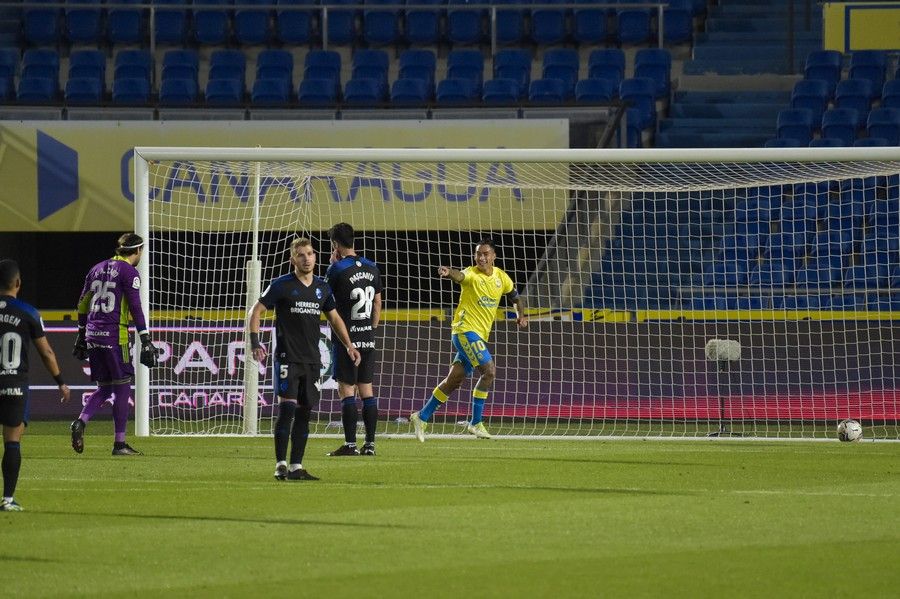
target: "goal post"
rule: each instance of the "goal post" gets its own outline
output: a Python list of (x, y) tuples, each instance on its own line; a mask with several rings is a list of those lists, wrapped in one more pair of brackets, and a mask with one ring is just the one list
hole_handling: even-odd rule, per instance
[[(529, 304), (530, 327), (517, 331), (513, 314), (501, 306), (489, 344), (498, 372), (484, 414), (494, 434), (517, 436), (733, 436), (793, 438), (833, 437), (834, 424), (845, 417), (862, 421), (868, 438), (900, 438), (900, 372), (895, 361), (900, 325), (900, 148), (823, 148), (668, 150), (341, 149), (138, 147), (134, 153), (135, 227), (149, 245), (141, 266), (141, 296), (153, 335), (163, 349), (160, 368), (136, 370), (136, 434), (269, 434), (275, 415), (271, 366), (247, 360), (246, 313), (268, 281), (289, 271), (288, 246), (296, 236), (310, 237), (319, 257), (317, 274), (324, 274), (330, 250), (325, 231), (336, 222), (350, 222), (358, 232), (357, 252), (378, 262), (383, 274), (385, 307), (375, 385), (383, 432), (408, 434), (408, 413), (419, 408), (446, 373), (451, 357), (449, 326), (458, 288), (434, 275), (438, 266), (470, 266), (475, 242), (487, 236), (498, 242), (498, 265), (510, 274)], [(322, 401), (313, 416), (313, 433), (340, 433), (340, 403), (330, 371), (331, 333), (322, 321)], [(438, 412), (429, 431), (457, 435), (471, 408), (471, 379)], [(729, 348), (728, 359), (710, 359), (710, 345)], [(270, 341), (272, 320), (263, 322), (262, 339)]]

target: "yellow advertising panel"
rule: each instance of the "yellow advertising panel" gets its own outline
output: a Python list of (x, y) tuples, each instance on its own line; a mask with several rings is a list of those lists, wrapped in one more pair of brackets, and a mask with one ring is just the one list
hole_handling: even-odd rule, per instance
[[(119, 231), (133, 228), (133, 148), (137, 146), (280, 147), (568, 148), (568, 121), (564, 119), (519, 120), (363, 121), (211, 122), (83, 122), (79, 121), (7, 122), (0, 124), (0, 231)], [(487, 165), (471, 176), (471, 185), (450, 186), (427, 180), (382, 184), (376, 182), (379, 172), (390, 174), (395, 165), (363, 165), (355, 178), (316, 179), (305, 199), (312, 202), (352, 202), (357, 198), (375, 198), (392, 206), (380, 221), (370, 223), (373, 229), (407, 228), (401, 223), (414, 222), (429, 227), (447, 228), (447, 218), (425, 216), (448, 213), (442, 203), (462, 208), (468, 206), (472, 215), (488, 215), (502, 209), (507, 226), (554, 227), (568, 200), (564, 191), (557, 199), (542, 197), (544, 214), (540, 222), (508, 211), (528, 211), (529, 190), (517, 187), (517, 182), (530, 178), (521, 165)], [(478, 183), (499, 181), (508, 185), (514, 202), (495, 207)], [(153, 183), (153, 196), (166, 193), (167, 186), (190, 177), (189, 166), (181, 166), (163, 177), (169, 182)], [(204, 194), (213, 189), (226, 196), (212, 199), (235, 200), (233, 185), (203, 186), (201, 177), (199, 189)], [(368, 212), (364, 201), (353, 203), (351, 209), (360, 211), (360, 218)], [(445, 174), (441, 165), (434, 165), (434, 178)]]
[(857, 50), (900, 50), (900, 2), (832, 2), (823, 5), (824, 37), (823, 42), (824, 48), (845, 53)]

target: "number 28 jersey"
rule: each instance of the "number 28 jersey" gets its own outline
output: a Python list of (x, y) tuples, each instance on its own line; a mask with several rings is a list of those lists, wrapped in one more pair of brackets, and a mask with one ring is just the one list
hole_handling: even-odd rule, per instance
[(331, 265), (328, 269), (325, 276), (333, 291), (338, 311), (348, 330), (352, 342), (359, 350), (375, 348), (375, 336), (373, 328), (373, 307), (375, 295), (382, 292), (380, 269), (375, 263), (361, 256), (355, 255), (345, 257)]

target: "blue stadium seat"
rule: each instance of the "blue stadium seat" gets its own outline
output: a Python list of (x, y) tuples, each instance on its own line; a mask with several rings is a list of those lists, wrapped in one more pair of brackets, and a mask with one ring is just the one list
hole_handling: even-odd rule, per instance
[(85, 5), (77, 8), (66, 8), (65, 13), (65, 30), (67, 39), (74, 44), (97, 44), (101, 39), (101, 21), (102, 13), (100, 0), (67, 0), (67, 4), (74, 5)]
[(519, 87), (519, 97), (524, 96), (527, 92), (528, 87), (530, 83), (531, 71), (531, 55), (527, 50), (519, 49), (505, 49), (497, 52), (493, 61), (493, 77), (496, 79), (511, 79), (516, 81)]
[(365, 78), (352, 78), (345, 83), (343, 95), (343, 101), (345, 105), (355, 106), (374, 107), (384, 101), (384, 88), (380, 80)]
[(25, 40), (31, 46), (56, 46), (60, 40), (60, 26), (61, 12), (59, 8), (44, 7), (40, 5), (50, 3), (51, 0), (33, 0), (22, 12), (22, 28)]
[(70, 53), (69, 62), (68, 78), (92, 78), (98, 80), (101, 84), (101, 89), (105, 92), (106, 56), (102, 51), (96, 50), (78, 50)]
[(712, 264), (704, 274), (702, 279), (704, 286), (715, 286), (719, 287), (726, 286), (730, 287), (747, 285), (748, 280), (747, 263), (735, 261), (725, 262), (713, 262)]
[(13, 77), (0, 76), (0, 101), (6, 102), (14, 100), (16, 95)]
[(805, 108), (812, 111), (816, 122), (820, 121), (830, 99), (828, 82), (823, 80), (800, 80), (794, 86), (791, 96), (791, 108)]
[(782, 259), (769, 259), (765, 260), (758, 266), (752, 269), (749, 276), (749, 284), (752, 286), (774, 286), (791, 285), (795, 279), (796, 260), (789, 258)]
[(453, 50), (448, 54), (446, 63), (447, 69), (447, 79), (460, 79), (467, 80), (472, 82), (472, 91), (476, 97), (480, 97), (484, 73), (484, 59), (480, 50)]
[(356, 22), (359, 16), (357, 11), (349, 9), (337, 9), (332, 5), (350, 5), (359, 4), (358, 0), (328, 0), (325, 4), (329, 5), (327, 31), (329, 45), (350, 45), (357, 39)]
[(325, 78), (321, 79), (311, 78), (304, 78), (299, 85), (297, 96), (300, 104), (306, 106), (330, 106), (335, 104), (337, 100), (335, 85), (335, 80)]
[(656, 84), (656, 98), (664, 98), (669, 95), (672, 60), (670, 52), (663, 48), (646, 48), (637, 51), (635, 58), (634, 76), (652, 79)]
[[(441, 33), (440, 29), (441, 19), (443, 15), (443, 9), (436, 8), (432, 9), (424, 8), (410, 8), (405, 11), (405, 35), (408, 43), (418, 45), (430, 45), (435, 44), (439, 41)], [(406, 4), (413, 5), (430, 5), (439, 6), (445, 4), (446, 0), (406, 0)]]
[(840, 283), (842, 280), (843, 265), (841, 256), (830, 256), (827, 255), (813, 258), (808, 261), (805, 267), (797, 267), (795, 282), (796, 286), (815, 288), (823, 287), (827, 288)]
[(306, 55), (304, 63), (304, 79), (330, 79), (333, 83), (332, 98), (336, 98), (340, 93), (341, 56), (337, 51), (319, 50), (312, 50)]
[(143, 50), (132, 49), (128, 50), (121, 50), (115, 55), (114, 64), (114, 79), (122, 79), (141, 78), (149, 82), (152, 78), (153, 60), (149, 50)]
[[(414, 79), (422, 80), (425, 84), (425, 98), (430, 100), (433, 94), (436, 64), (436, 57), (433, 51), (429, 50), (422, 50), (410, 49), (402, 52), (399, 57), (398, 61), (399, 71), (399, 79), (407, 80)], [(403, 84), (404, 95), (407, 91), (416, 92), (406, 84)], [(392, 88), (392, 98), (394, 96)]]
[(837, 84), (841, 77), (842, 59), (841, 53), (833, 50), (822, 50), (811, 52), (807, 57), (804, 72), (804, 78), (812, 80), (824, 80), (828, 82), (830, 91), (833, 92)]
[(840, 108), (851, 108), (857, 110), (860, 115), (861, 119), (865, 119), (869, 111), (871, 105), (873, 94), (873, 89), (871, 81), (863, 79), (849, 79), (838, 82), (835, 92), (835, 107)]
[(256, 78), (251, 90), (251, 102), (253, 106), (268, 107), (282, 107), (288, 105), (291, 99), (291, 85), (290, 80), (282, 76), (270, 78)]
[[(262, 9), (239, 9), (235, 11), (233, 21), (234, 35), (238, 45), (260, 45), (267, 44), (271, 38), (270, 23), (270, 14), (268, 10)], [(245, 5), (272, 5), (274, 0), (237, 0), (234, 4)]]
[(103, 98), (103, 91), (100, 79), (93, 77), (76, 77), (67, 79), (65, 87), (64, 96), (66, 104), (71, 105), (95, 105), (100, 103)]
[(197, 81), (189, 77), (164, 77), (160, 84), (159, 93), (159, 104), (162, 106), (178, 106), (191, 105), (196, 103), (198, 99), (198, 88)]
[(0, 79), (11, 78), (17, 75), (21, 58), (18, 48), (0, 48)]
[(669, 0), (669, 6), (664, 9), (663, 19), (664, 23), (664, 44), (679, 44), (689, 42), (693, 39), (693, 13), (692, 0)]
[(466, 4), (469, 4), (468, 0), (449, 0), (449, 5), (447, 13), (447, 37), (450, 43), (455, 44), (469, 45), (478, 43), (484, 39), (483, 23), (484, 11), (480, 9), (464, 8)]
[(482, 99), (485, 104), (516, 104), (520, 96), (520, 83), (513, 79), (495, 78), (485, 82), (483, 88)]
[(530, 102), (548, 104), (546, 103), (558, 104), (563, 102), (567, 96), (567, 92), (565, 84), (562, 80), (554, 78), (552, 79), (538, 79), (531, 81), (529, 88), (528, 98)]
[(597, 3), (593, 0), (577, 0), (578, 4), (589, 5), (584, 8), (578, 8), (573, 11), (572, 37), (578, 43), (584, 45), (603, 45), (607, 40), (609, 33), (607, 20), (609, 12), (606, 8), (590, 6)]
[(811, 110), (805, 109), (787, 109), (779, 112), (777, 119), (777, 136), (780, 138), (791, 138), (800, 141), (803, 146), (807, 146), (812, 137), (814, 126), (814, 116)]
[(593, 78), (608, 79), (614, 81), (617, 88), (624, 78), (625, 62), (624, 52), (620, 49), (616, 48), (603, 48), (594, 50), (590, 53), (588, 61), (588, 74), (589, 78)]
[(867, 133), (870, 138), (883, 138), (888, 141), (888, 145), (895, 146), (900, 145), (900, 109), (892, 108), (875, 108), (869, 114), (867, 125)]
[(574, 91), (575, 85), (578, 80), (579, 68), (579, 56), (577, 50), (562, 48), (548, 50), (544, 53), (542, 69), (542, 79), (558, 79), (564, 83), (564, 99), (569, 99), (574, 97)]
[(439, 82), (437, 86), (435, 98), (438, 105), (447, 105), (470, 104), (476, 101), (480, 96), (480, 86), (477, 90), (477, 95), (475, 83), (471, 80), (465, 79), (446, 79)]
[(625, 102), (631, 105), (635, 112), (630, 113), (626, 112), (626, 118), (629, 127), (634, 127), (640, 131), (654, 125), (656, 120), (655, 93), (656, 85), (653, 80), (645, 78), (624, 79), (619, 86), (619, 97)]
[[(285, 81), (288, 85), (288, 96), (292, 87), (294, 62), (293, 55), (286, 50), (268, 49), (261, 52), (257, 55), (256, 70), (256, 79), (280, 79)], [(270, 88), (266, 88), (267, 94)]]
[(616, 38), (619, 44), (628, 45), (644, 44), (650, 41), (651, 27), (651, 16), (649, 10), (645, 9), (627, 9), (623, 10), (618, 10), (616, 16)]
[(284, 44), (299, 45), (309, 44), (313, 38), (315, 18), (317, 13), (313, 9), (305, 10), (298, 9), (294, 10), (290, 8), (300, 6), (315, 6), (319, 0), (277, 0), (278, 9), (276, 13), (275, 30), (275, 38)]
[(133, 78), (123, 77), (118, 77), (114, 79), (112, 89), (112, 99), (113, 103), (123, 105), (141, 105), (149, 102), (150, 94), (150, 84), (149, 79), (137, 77)]
[(211, 8), (194, 8), (192, 15), (192, 19), (194, 38), (199, 45), (223, 45), (228, 41), (231, 32), (230, 13), (225, 7), (229, 4), (233, 4), (233, 0), (193, 0), (194, 7), (202, 6)]
[(225, 79), (209, 79), (205, 92), (205, 101), (208, 106), (239, 106), (243, 103), (244, 89), (244, 81), (233, 78)]
[(880, 50), (857, 50), (851, 53), (850, 61), (849, 79), (865, 79), (871, 82), (873, 90), (881, 90), (884, 83), (887, 63), (887, 56), (885, 52)]
[[(399, 36), (399, 22), (400, 16), (398, 11), (394, 10), (367, 8), (363, 13), (363, 40), (370, 46), (382, 46), (397, 43)], [(398, 0), (365, 0), (366, 6), (389, 5), (399, 4)]]
[[(111, 8), (107, 11), (106, 24), (106, 37), (112, 45), (120, 45), (137, 44), (141, 42), (144, 36), (144, 23), (143, 10), (136, 8), (132, 9), (126, 8)], [(120, 0), (115, 4), (141, 4), (143, 0)]]
[(884, 83), (882, 90), (881, 105), (882, 108), (895, 108), (900, 109), (900, 79), (894, 79)]
[[(494, 34), (497, 44), (502, 45), (517, 45), (521, 43), (525, 35), (525, 22), (526, 12), (518, 6), (510, 9), (497, 9)], [(506, 5), (511, 4), (520, 5), (524, 3), (520, 0), (495, 0), (492, 4), (501, 5)]]
[(805, 144), (800, 140), (792, 138), (770, 138), (764, 143), (764, 147), (769, 148), (801, 147), (804, 147)]
[[(236, 81), (239, 85), (239, 89), (242, 96), (245, 91), (246, 87), (245, 83), (246, 79), (246, 57), (242, 51), (238, 50), (231, 50), (221, 49), (213, 52), (209, 61), (209, 71), (208, 78), (210, 81), (215, 80), (227, 80)], [(221, 91), (227, 91), (223, 85)]]
[[(59, 90), (59, 55), (55, 50), (47, 49), (29, 49), (23, 54), (20, 75), (21, 79), (41, 79), (50, 81), (52, 85), (52, 97), (57, 97)], [(38, 83), (26, 86), (28, 97), (39, 97), (42, 84)]]
[[(352, 64), (351, 79), (367, 79), (374, 80), (379, 84), (378, 98), (383, 99), (387, 94), (389, 88), (388, 81), (388, 76), (390, 60), (387, 53), (383, 50), (368, 50), (360, 49), (355, 52), (352, 57)], [(364, 91), (360, 88), (360, 92)]]
[(427, 80), (418, 78), (403, 78), (395, 80), (391, 88), (391, 103), (398, 106), (424, 106), (429, 100), (431, 96)]
[(163, 8), (157, 6), (155, 12), (155, 35), (157, 44), (166, 45), (183, 45), (186, 37), (188, 18), (188, 11), (181, 7), (187, 3), (182, 0), (156, 0), (155, 5), (172, 5), (172, 8)]
[(48, 78), (42, 77), (23, 77), (19, 82), (17, 92), (17, 100), (21, 103), (35, 103), (39, 104), (52, 102), (56, 100), (57, 96), (58, 83)]
[(196, 81), (198, 77), (199, 67), (199, 57), (196, 51), (192, 50), (167, 50), (163, 56), (162, 80), (172, 77), (190, 78)]
[[(567, 22), (568, 10), (560, 8), (534, 8), (531, 13), (531, 38), (536, 44), (546, 46), (558, 44), (564, 41), (567, 35)], [(568, 0), (541, 0), (535, 3), (542, 5), (549, 4), (567, 4)]]
[(575, 98), (578, 103), (604, 103), (612, 101), (617, 98), (617, 90), (613, 81), (602, 79), (584, 79), (577, 82), (575, 89)]
[(844, 146), (851, 146), (856, 138), (860, 125), (859, 113), (855, 109), (845, 108), (844, 109), (837, 108), (825, 111), (822, 117), (822, 136), (829, 138), (839, 138)]
[(884, 138), (876, 137), (870, 137), (868, 138), (858, 139), (853, 143), (853, 147), (884, 147), (890, 145), (888, 140)]

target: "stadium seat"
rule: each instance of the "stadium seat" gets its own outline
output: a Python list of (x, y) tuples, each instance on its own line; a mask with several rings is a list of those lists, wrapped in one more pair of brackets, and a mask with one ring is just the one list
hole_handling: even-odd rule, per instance
[(210, 57), (208, 79), (210, 80), (230, 80), (238, 82), (241, 95), (245, 92), (246, 70), (246, 57), (242, 51), (238, 50), (229, 50), (221, 49), (213, 52)]
[(802, 140), (791, 138), (782, 138), (771, 138), (765, 142), (764, 147), (769, 148), (798, 147), (804, 147), (804, 144)]
[(365, 78), (356, 79), (352, 77), (345, 85), (343, 95), (343, 101), (345, 105), (371, 107), (376, 106), (384, 101), (384, 92), (385, 88), (380, 80)]
[[(21, 79), (39, 79), (50, 81), (52, 85), (52, 97), (57, 97), (59, 90), (59, 55), (55, 50), (47, 49), (29, 49), (23, 54), (20, 75)], [(38, 101), (43, 86), (42, 82), (26, 85), (26, 95)]]
[(424, 106), (430, 100), (430, 91), (428, 87), (428, 80), (420, 78), (403, 78), (395, 80), (391, 88), (391, 103), (398, 106)]
[[(436, 44), (441, 36), (440, 27), (443, 10), (439, 8), (410, 8), (405, 11), (405, 37), (410, 44), (419, 45), (429, 45)], [(413, 5), (430, 5), (439, 6), (445, 4), (445, 0), (406, 0), (406, 4)]]
[(148, 78), (134, 77), (136, 78), (120, 77), (114, 78), (112, 89), (112, 100), (114, 104), (129, 105), (140, 105), (148, 103), (150, 96), (150, 83)]
[(655, 91), (657, 86), (653, 80), (645, 78), (624, 79), (619, 86), (619, 97), (625, 102), (631, 105), (634, 111), (630, 113), (626, 112), (626, 119), (629, 127), (634, 127), (639, 130), (643, 130), (654, 125), (656, 120)]
[(805, 108), (812, 111), (816, 122), (820, 121), (830, 99), (828, 82), (823, 80), (807, 80), (803, 79), (795, 84), (791, 96), (791, 108)]
[(524, 96), (527, 92), (528, 87), (530, 83), (531, 69), (531, 55), (527, 50), (519, 49), (505, 49), (497, 52), (493, 60), (493, 77), (496, 79), (510, 79), (516, 81), (519, 87), (519, 97)]
[(41, 104), (55, 101), (57, 96), (58, 83), (48, 78), (42, 77), (26, 77), (19, 80), (17, 92), (17, 100), (21, 103), (36, 103)]
[[(430, 100), (433, 94), (436, 64), (436, 57), (434, 52), (430, 50), (420, 50), (410, 49), (402, 52), (398, 58), (399, 74), (398, 79), (415, 79), (422, 80), (425, 84), (425, 98)], [(401, 86), (404, 91), (404, 96), (407, 90), (412, 92), (416, 91), (409, 88), (406, 83)]]
[(378, 97), (383, 99), (386, 95), (389, 88), (388, 83), (388, 76), (390, 59), (387, 53), (383, 50), (369, 50), (361, 49), (353, 53), (352, 62), (351, 79), (369, 79), (377, 81), (379, 85)]
[(661, 48), (646, 48), (640, 50), (636, 53), (635, 60), (634, 76), (652, 79), (656, 84), (656, 98), (666, 98), (670, 92), (670, 82), (672, 61), (671, 54), (668, 50)]
[(574, 97), (574, 91), (575, 85), (578, 80), (579, 68), (579, 56), (576, 50), (563, 48), (548, 50), (544, 53), (542, 69), (542, 79), (558, 79), (564, 83), (564, 99), (568, 99)]
[(809, 109), (788, 109), (780, 111), (777, 118), (777, 137), (782, 138), (792, 138), (800, 141), (802, 146), (807, 146), (812, 137), (814, 125), (814, 115)]
[(301, 105), (310, 106), (330, 106), (335, 104), (337, 100), (335, 87), (336, 83), (334, 79), (324, 78), (320, 79), (314, 78), (306, 78), (299, 84), (297, 95), (298, 101)]
[(852, 53), (850, 58), (849, 79), (865, 79), (871, 82), (873, 90), (881, 90), (884, 83), (887, 63), (887, 56), (885, 52), (880, 50), (857, 50)]
[(69, 62), (68, 78), (92, 78), (98, 80), (101, 84), (101, 89), (105, 92), (106, 56), (102, 51), (96, 50), (78, 50), (70, 53)]
[(865, 119), (869, 111), (871, 105), (873, 93), (873, 89), (871, 81), (863, 79), (849, 79), (838, 82), (835, 92), (835, 107), (840, 108), (851, 108), (857, 110), (860, 115), (861, 119)]
[(233, 0), (193, 0), (193, 5), (200, 8), (194, 8), (192, 15), (192, 28), (195, 40), (198, 44), (212, 46), (223, 45), (228, 41), (231, 31), (230, 12), (224, 8)]
[(4, 77), (0, 77), (0, 101), (5, 102), (14, 100), (16, 95), (14, 83), (12, 77)]
[(162, 81), (171, 78), (184, 78), (191, 79), (196, 83), (198, 79), (199, 65), (199, 57), (196, 51), (192, 50), (168, 50), (163, 54), (162, 75)]
[(604, 103), (612, 101), (617, 97), (617, 90), (614, 82), (606, 79), (584, 79), (577, 82), (575, 89), (575, 98), (577, 103)]
[(468, 0), (449, 0), (447, 14), (447, 38), (451, 44), (469, 45), (478, 43), (484, 39), (483, 25), (484, 11), (480, 9), (464, 8), (465, 4), (469, 4)]
[(205, 98), (207, 106), (239, 106), (243, 103), (244, 87), (244, 81), (236, 78), (229, 78), (225, 79), (209, 79), (205, 92)]
[[(270, 14), (268, 10), (260, 8), (261, 9), (239, 9), (235, 11), (233, 19), (234, 36), (238, 44), (243, 46), (250, 45), (262, 45), (268, 43), (271, 37), (270, 26)], [(234, 4), (245, 5), (271, 5), (273, 0), (238, 0)]]
[(604, 45), (609, 35), (608, 26), (608, 8), (590, 6), (597, 3), (593, 0), (576, 0), (578, 4), (586, 5), (585, 8), (578, 8), (573, 10), (572, 37), (578, 43), (584, 45)]
[(693, 13), (692, 0), (669, 0), (669, 6), (664, 9), (663, 19), (664, 23), (664, 42), (666, 45), (673, 44), (679, 44), (689, 42), (693, 39)]
[(261, 52), (257, 55), (256, 70), (256, 79), (281, 79), (287, 82), (289, 91), (292, 86), (294, 62), (293, 56), (288, 50), (268, 49)]
[(800, 287), (818, 288), (823, 287), (827, 288), (842, 281), (843, 264), (840, 256), (826, 256), (812, 258), (807, 262), (806, 266), (799, 266), (796, 272), (795, 284)]
[(357, 39), (356, 24), (358, 17), (358, 11), (350, 9), (338, 9), (335, 5), (354, 5), (360, 2), (357, 0), (329, 0), (323, 3), (329, 6), (328, 14), (327, 35), (329, 45), (350, 45)]
[(866, 138), (858, 139), (853, 143), (853, 147), (884, 147), (890, 145), (887, 139), (883, 138), (875, 137)]
[(291, 84), (289, 79), (283, 76), (268, 78), (263, 78), (257, 77), (254, 82), (251, 91), (251, 102), (253, 106), (266, 107), (282, 107), (289, 104), (291, 97)]
[(479, 98), (481, 94), (481, 87), (483, 83), (484, 67), (484, 59), (480, 50), (453, 50), (448, 54), (446, 63), (447, 71), (447, 79), (460, 79), (467, 80), (472, 82), (472, 90)]
[(511, 8), (498, 8), (496, 12), (496, 21), (494, 24), (494, 36), (498, 45), (517, 45), (521, 43), (525, 36), (525, 23), (526, 11), (521, 9), (522, 0), (495, 0), (492, 4), (501, 5), (506, 5), (513, 4), (518, 6)]
[[(317, 80), (322, 79), (332, 80), (334, 88), (331, 95), (335, 99), (340, 93), (341, 56), (337, 51), (317, 50), (312, 50), (306, 56), (304, 63), (304, 80), (309, 79)], [(313, 88), (308, 92), (313, 93)]]
[(619, 44), (624, 45), (634, 45), (646, 43), (650, 41), (651, 28), (651, 16), (648, 9), (623, 9), (616, 12), (616, 38)]
[(841, 77), (842, 59), (841, 53), (833, 50), (822, 50), (811, 52), (807, 57), (804, 72), (804, 78), (812, 80), (825, 80), (829, 85), (830, 92), (833, 92), (837, 84)]
[(481, 90), (479, 85), (477, 89), (474, 81), (467, 79), (446, 79), (439, 82), (436, 89), (435, 100), (437, 105), (447, 105), (470, 104), (477, 101), (480, 97)]
[(159, 104), (162, 106), (179, 106), (190, 105), (196, 103), (198, 99), (198, 87), (196, 79), (188, 77), (164, 77), (160, 83), (159, 94)]
[[(536, 8), (531, 11), (531, 37), (536, 45), (549, 46), (563, 42), (567, 35), (567, 9), (559, 8)], [(567, 4), (568, 0), (554, 0), (546, 1), (542, 0), (536, 3), (541, 5), (552, 4)]]
[(61, 12), (59, 8), (53, 7), (42, 7), (41, 4), (49, 4), (51, 0), (35, 0), (27, 5), (22, 14), (22, 28), (25, 40), (31, 46), (56, 46), (60, 40), (60, 26)]
[(625, 64), (625, 58), (624, 53), (621, 49), (615, 48), (600, 48), (592, 51), (589, 56), (588, 63), (588, 74), (589, 78), (609, 79), (618, 87), (624, 78)]
[(73, 78), (69, 78), (66, 83), (64, 93), (65, 102), (69, 105), (95, 105), (100, 103), (103, 98), (103, 90), (99, 79), (92, 77), (77, 77)]
[(881, 105), (882, 108), (895, 108), (900, 109), (900, 79), (894, 79), (884, 83), (882, 90)]
[(66, 8), (65, 13), (65, 27), (66, 37), (72, 44), (97, 44), (101, 38), (101, 21), (102, 13), (100, 0), (68, 0), (67, 5), (85, 5), (77, 8)]
[(166, 45), (183, 45), (187, 34), (188, 12), (183, 7), (186, 3), (182, 0), (156, 0), (155, 5), (172, 5), (172, 8), (163, 8), (157, 6), (155, 12), (155, 35), (157, 44)]
[(900, 109), (892, 108), (877, 108), (872, 110), (869, 114), (867, 122), (867, 133), (870, 138), (883, 138), (887, 140), (888, 145), (895, 146), (900, 145)]
[(482, 99), (485, 104), (516, 104), (520, 97), (520, 83), (513, 79), (495, 78), (485, 82), (483, 86)]
[(0, 79), (15, 77), (17, 75), (21, 58), (18, 48), (0, 48)]
[[(363, 40), (370, 46), (382, 46), (397, 43), (399, 36), (399, 12), (395, 10), (367, 8), (363, 13)], [(398, 0), (364, 0), (365, 6), (394, 5), (399, 4)]]
[[(141, 42), (144, 36), (144, 22), (143, 11), (138, 8), (131, 9), (127, 8), (111, 8), (107, 11), (106, 24), (106, 35), (111, 45), (120, 45), (137, 44)], [(115, 4), (141, 4), (143, 0), (120, 0)]]
[(316, 13), (313, 9), (305, 10), (291, 8), (293, 7), (317, 5), (317, 0), (277, 0), (278, 8), (276, 12), (275, 31), (275, 36), (282, 44), (301, 45), (309, 44), (312, 40)]
[(843, 109), (838, 108), (827, 110), (822, 117), (822, 136), (828, 138), (836, 138), (841, 140), (843, 146), (851, 146), (856, 138), (860, 125), (859, 113), (855, 109), (845, 108)]
[(566, 84), (560, 79), (552, 78), (554, 79), (541, 79), (533, 80), (530, 84), (528, 98), (530, 102), (548, 104), (546, 103), (558, 104), (563, 102), (567, 96)]

